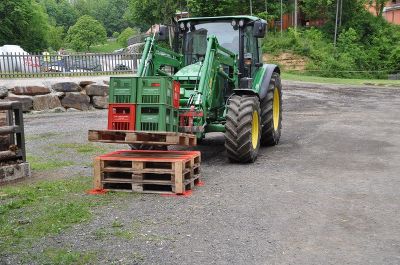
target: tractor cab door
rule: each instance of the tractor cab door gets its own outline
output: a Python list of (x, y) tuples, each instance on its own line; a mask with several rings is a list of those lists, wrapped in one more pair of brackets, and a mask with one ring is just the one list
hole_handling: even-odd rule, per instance
[(248, 77), (253, 78), (255, 73), (257, 69), (256, 65), (260, 62), (259, 48), (258, 42), (259, 44), (258, 38), (255, 38), (253, 34), (253, 26), (247, 26), (244, 30), (244, 58), (245, 72), (245, 76)]

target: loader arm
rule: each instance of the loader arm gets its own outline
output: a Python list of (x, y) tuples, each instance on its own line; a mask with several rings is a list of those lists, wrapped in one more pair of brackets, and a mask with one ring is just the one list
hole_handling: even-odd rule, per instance
[[(194, 109), (196, 112), (201, 113), (201, 117), (195, 118), (193, 125), (198, 134), (198, 138), (202, 138), (205, 132), (214, 131), (224, 132), (224, 128), (223, 123), (226, 104), (226, 88), (228, 87), (232, 89), (237, 88), (238, 84), (237, 78), (238, 72), (236, 54), (219, 45), (217, 38), (212, 35), (207, 38), (206, 49), (203, 60), (192, 65), (185, 66), (191, 68), (196, 65), (196, 71), (191, 71), (192, 75), (187, 75), (183, 74), (184, 70), (175, 74), (175, 79), (179, 81), (184, 89), (190, 89), (190, 92), (184, 91), (184, 98), (181, 98), (181, 110), (185, 110)], [(196, 81), (196, 85), (192, 88), (186, 88), (185, 83), (187, 80)], [(189, 133), (192, 128), (188, 128)]]
[(155, 35), (152, 37), (147, 37), (146, 39), (144, 48), (137, 74), (137, 76), (154, 76), (158, 75), (163, 76), (171, 76), (175, 73), (169, 73), (162, 68), (165, 66), (170, 66), (174, 68), (174, 72), (182, 67), (182, 60), (183, 56), (171, 50), (163, 48), (156, 43)]

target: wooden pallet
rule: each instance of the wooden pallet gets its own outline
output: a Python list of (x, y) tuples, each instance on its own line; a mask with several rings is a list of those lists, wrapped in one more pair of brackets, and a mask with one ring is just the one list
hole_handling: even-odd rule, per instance
[(146, 193), (163, 193), (182, 194), (191, 189), (200, 181), (200, 165), (201, 159), (200, 152), (196, 151), (154, 151), (133, 150), (129, 151), (119, 151), (103, 155), (95, 158), (94, 165), (94, 189), (105, 189), (117, 191), (137, 192)]
[(193, 146), (197, 146), (197, 137), (193, 134), (180, 133), (170, 132), (160, 132), (138, 131), (131, 131), (109, 130), (89, 130), (88, 140), (92, 142), (112, 143), (127, 144), (135, 144), (158, 145), (174, 145)]

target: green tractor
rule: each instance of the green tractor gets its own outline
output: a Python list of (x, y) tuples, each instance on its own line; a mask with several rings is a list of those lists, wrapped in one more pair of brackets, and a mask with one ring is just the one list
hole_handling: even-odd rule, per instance
[[(225, 16), (221, 17), (205, 17), (187, 18), (179, 20), (172, 29), (161, 25), (157, 36), (147, 37), (138, 71), (138, 76), (170, 76), (180, 84), (180, 98), (179, 102), (180, 122), (179, 132), (194, 133), (201, 142), (207, 132), (220, 132), (225, 133), (225, 144), (229, 160), (233, 162), (255, 162), (260, 146), (272, 146), (278, 144), (281, 135), (282, 105), (282, 92), (279, 67), (272, 64), (262, 64), (261, 40), (265, 35), (267, 22), (254, 16)], [(171, 41), (173, 49), (165, 48), (167, 39)]]

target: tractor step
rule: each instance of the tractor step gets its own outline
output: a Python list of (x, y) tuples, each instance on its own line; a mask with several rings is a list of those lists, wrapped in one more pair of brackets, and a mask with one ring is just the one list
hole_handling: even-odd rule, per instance
[(94, 161), (94, 189), (105, 189), (115, 191), (137, 192), (144, 193), (183, 194), (192, 188), (200, 182), (200, 168), (201, 156), (199, 151), (164, 151), (132, 150), (130, 151), (118, 151), (96, 157)]
[(196, 136), (192, 134), (179, 133), (171, 132), (160, 132), (156, 131), (152, 132), (146, 131), (131, 131), (109, 130), (89, 130), (88, 137), (89, 142), (115, 143), (122, 144), (134, 144), (157, 145), (175, 145), (192, 146), (196, 146), (197, 142)]

